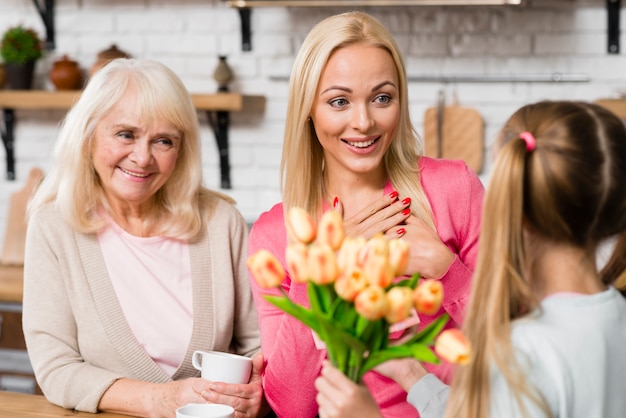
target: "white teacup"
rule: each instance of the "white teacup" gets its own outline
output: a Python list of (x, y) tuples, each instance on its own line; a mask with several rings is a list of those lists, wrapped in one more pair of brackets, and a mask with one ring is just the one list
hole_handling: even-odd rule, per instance
[(234, 418), (234, 408), (230, 406), (221, 404), (200, 404), (192, 403), (176, 409), (176, 418)]
[(195, 368), (201, 371), (201, 377), (211, 381), (238, 384), (248, 383), (252, 368), (252, 358), (230, 353), (214, 351), (204, 352), (206, 351), (194, 351), (192, 358), (192, 363)]

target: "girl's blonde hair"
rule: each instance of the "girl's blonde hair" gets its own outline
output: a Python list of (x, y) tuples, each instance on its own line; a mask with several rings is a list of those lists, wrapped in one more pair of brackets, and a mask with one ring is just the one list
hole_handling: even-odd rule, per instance
[(62, 217), (79, 232), (94, 233), (104, 225), (104, 220), (98, 214), (99, 210), (108, 208), (105, 194), (92, 160), (92, 150), (97, 123), (119, 102), (130, 87), (138, 96), (136, 101), (140, 115), (148, 124), (158, 120), (166, 120), (173, 124), (182, 134), (181, 146), (173, 173), (153, 198), (153, 210), (146, 222), (147, 225), (155, 225), (160, 235), (186, 239), (196, 236), (203, 226), (203, 211), (210, 208), (218, 194), (205, 189), (202, 185), (202, 173), (201, 150), (197, 114), (189, 94), (181, 80), (167, 66), (155, 61), (132, 59), (117, 59), (109, 63), (95, 74), (63, 121), (53, 154), (54, 163), (29, 205), (29, 214), (50, 202), (54, 202)]
[[(593, 103), (562, 102), (542, 102), (522, 107), (508, 120), (498, 140), (501, 145), (486, 194), (481, 231), (478, 258), (464, 331), (476, 350), (471, 364), (456, 371), (446, 416), (464, 418), (481, 418), (489, 416), (490, 394), (490, 367), (496, 366), (503, 374), (521, 409), (528, 400), (538, 405), (549, 416), (549, 412), (541, 394), (528, 384), (523, 370), (516, 361), (511, 341), (511, 321), (533, 311), (539, 305), (531, 291), (532, 282), (525, 269), (529, 244), (525, 237), (525, 230), (545, 241), (575, 246), (584, 250), (593, 259), (598, 243), (617, 234), (621, 243), (616, 246), (609, 262), (600, 275), (605, 284), (612, 284), (626, 269), (626, 252), (623, 245), (626, 233), (626, 130), (621, 119)], [(529, 150), (519, 135), (528, 131), (536, 138), (536, 149)]]
[(396, 135), (384, 158), (384, 165), (391, 184), (401, 195), (412, 197), (412, 212), (434, 229), (433, 215), (419, 179), (418, 161), (423, 149), (410, 119), (407, 82), (405, 66), (399, 48), (390, 33), (378, 20), (363, 12), (349, 12), (329, 17), (317, 24), (309, 33), (296, 56), (290, 79), (290, 89), (281, 164), (281, 187), (285, 209), (296, 206), (303, 207), (314, 217), (319, 216), (323, 205), (324, 194), (323, 179), (324, 163), (323, 150), (316, 136), (310, 117), (321, 75), (332, 53), (338, 49), (357, 44), (371, 45), (388, 51), (395, 64), (399, 83), (400, 117)]

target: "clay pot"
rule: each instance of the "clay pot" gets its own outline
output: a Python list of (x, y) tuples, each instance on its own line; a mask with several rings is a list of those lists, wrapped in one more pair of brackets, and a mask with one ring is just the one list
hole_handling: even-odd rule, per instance
[(1, 90), (4, 86), (6, 82), (6, 70), (4, 66), (4, 64), (0, 63), (0, 88)]
[(35, 62), (31, 61), (24, 64), (18, 63), (4, 63), (6, 74), (7, 88), (11, 90), (29, 90), (32, 88), (34, 76)]
[(98, 53), (96, 62), (94, 63), (89, 72), (90, 77), (94, 75), (97, 71), (109, 62), (114, 59), (119, 58), (131, 58), (131, 55), (117, 48), (116, 44), (112, 44), (109, 48), (102, 51)]
[(63, 55), (62, 58), (54, 62), (53, 66), (49, 73), (49, 78), (57, 90), (77, 90), (81, 88), (83, 83), (83, 79), (82, 74), (77, 62), (69, 59), (67, 55)]

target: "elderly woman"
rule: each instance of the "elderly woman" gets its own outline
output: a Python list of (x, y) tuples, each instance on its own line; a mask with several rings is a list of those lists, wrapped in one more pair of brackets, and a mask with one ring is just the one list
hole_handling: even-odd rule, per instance
[(238, 416), (260, 416), (266, 409), (260, 379), (263, 362), (261, 353), (254, 357), (252, 375), (248, 384), (234, 385), (200, 379), (191, 361), (194, 350), (218, 350), (252, 356), (260, 351), (259, 331), (246, 269), (247, 226), (230, 199), (203, 187), (199, 131), (196, 110), (182, 82), (170, 69), (157, 62), (125, 59), (113, 61), (94, 75), (63, 123), (55, 150), (53, 166), (31, 202), (25, 257), (23, 323), (29, 355), (38, 381), (46, 397), (56, 405), (88, 412), (111, 411), (141, 416), (175, 416), (176, 407), (190, 403), (216, 402), (234, 405)]

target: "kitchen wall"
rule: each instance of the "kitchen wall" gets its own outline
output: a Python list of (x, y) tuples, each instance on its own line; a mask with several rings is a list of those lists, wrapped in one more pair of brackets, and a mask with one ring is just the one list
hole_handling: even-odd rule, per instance
[[(52, 89), (47, 73), (56, 59), (67, 53), (86, 70), (95, 62), (97, 53), (113, 44), (135, 56), (161, 60), (179, 74), (192, 93), (210, 93), (217, 90), (212, 75), (219, 55), (227, 55), (236, 77), (230, 90), (267, 97), (265, 113), (233, 113), (230, 134), (232, 189), (223, 191), (234, 197), (246, 219), (251, 222), (280, 198), (278, 183), (282, 134), (287, 98), (287, 81), (292, 61), (304, 36), (315, 23), (328, 15), (344, 10), (340, 8), (260, 8), (252, 10), (252, 51), (242, 51), (239, 14), (219, 0), (56, 0), (56, 49), (37, 64), (36, 88)], [(591, 100), (619, 95), (626, 87), (626, 61), (624, 53), (612, 55), (607, 53), (607, 18), (604, 0), (535, 0), (526, 7), (373, 7), (364, 9), (379, 17), (392, 31), (405, 53), (409, 74), (418, 80), (410, 83), (411, 112), (417, 129), (421, 133), (425, 110), (435, 105), (438, 92), (443, 89), (449, 101), (456, 95), (461, 105), (478, 109), (485, 121), (485, 167), (480, 177), (487, 185), (489, 173), (489, 148), (499, 127), (514, 110), (523, 104), (542, 99), (574, 99)], [(8, 201), (11, 194), (21, 188), (31, 168), (37, 166), (47, 170), (59, 122), (64, 114), (59, 111), (17, 111), (16, 146), (17, 180), (6, 181), (5, 151), (0, 149), (0, 247), (4, 237)], [(1, 0), (0, 5), (0, 33), (11, 25), (22, 23), (44, 34), (44, 27), (32, 0)], [(590, 78), (589, 82), (442, 82), (430, 78), (444, 75), (543, 76), (555, 73)], [(207, 125), (205, 115), (200, 114), (206, 182), (211, 188), (219, 188), (219, 165), (214, 135)]]

